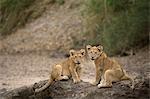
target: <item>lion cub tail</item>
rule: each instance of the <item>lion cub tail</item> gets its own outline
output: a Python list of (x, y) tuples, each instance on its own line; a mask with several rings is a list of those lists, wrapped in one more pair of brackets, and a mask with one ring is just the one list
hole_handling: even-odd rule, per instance
[(126, 72), (126, 71), (123, 70), (124, 74), (124, 76), (120, 79), (123, 80), (130, 80), (131, 82), (131, 86), (129, 86), (133, 89), (134, 89), (135, 83), (133, 77), (129, 76)]
[(50, 78), (46, 84), (40, 88), (39, 89), (35, 89), (35, 93), (36, 93), (40, 92), (44, 90), (48, 87), (50, 86), (53, 81), (51, 77)]

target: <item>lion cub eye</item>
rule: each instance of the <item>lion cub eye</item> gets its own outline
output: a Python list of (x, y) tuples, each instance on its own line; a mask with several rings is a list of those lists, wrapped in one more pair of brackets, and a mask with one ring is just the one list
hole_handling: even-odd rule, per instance
[(81, 53), (81, 55), (84, 55), (84, 53)]
[(97, 52), (94, 53), (97, 54)]
[(90, 50), (90, 48), (86, 48), (89, 50)]

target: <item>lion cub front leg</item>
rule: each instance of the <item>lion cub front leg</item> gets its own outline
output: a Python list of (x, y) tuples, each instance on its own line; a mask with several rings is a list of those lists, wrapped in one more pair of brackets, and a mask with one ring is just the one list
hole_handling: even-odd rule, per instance
[(75, 68), (70, 68), (71, 73), (73, 80), (74, 83), (77, 83), (81, 81), (77, 72), (77, 69)]
[(96, 72), (95, 81), (92, 82), (93, 85), (97, 85), (100, 81), (101, 80), (102, 72), (100, 71), (100, 67), (96, 67)]
[(77, 71), (78, 78), (80, 79), (81, 71), (81, 67), (77, 67), (76, 71)]

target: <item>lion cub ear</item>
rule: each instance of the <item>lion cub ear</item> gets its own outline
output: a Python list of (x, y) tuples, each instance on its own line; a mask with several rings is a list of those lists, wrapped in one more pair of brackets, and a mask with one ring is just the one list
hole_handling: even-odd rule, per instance
[(103, 46), (102, 45), (98, 45), (97, 48), (100, 52), (101, 51), (103, 50)]
[(83, 49), (81, 49), (80, 52), (82, 55), (85, 55), (85, 50)]
[(92, 46), (91, 45), (87, 45), (86, 48), (88, 50), (90, 50)]
[(71, 57), (72, 56), (75, 54), (75, 50), (70, 50), (69, 52)]

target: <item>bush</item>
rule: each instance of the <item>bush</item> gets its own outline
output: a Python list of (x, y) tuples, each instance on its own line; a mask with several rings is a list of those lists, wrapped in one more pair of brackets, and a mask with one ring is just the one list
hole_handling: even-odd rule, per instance
[(83, 16), (85, 19), (85, 33), (89, 43), (94, 44), (101, 44), (104, 46), (105, 50), (108, 54), (112, 55), (120, 53), (123, 49), (129, 49), (134, 46), (139, 45), (137, 44), (143, 40), (148, 40), (148, 34), (149, 36), (148, 29), (148, 22), (149, 24), (148, 15), (148, 1), (146, 0), (99, 0), (86, 0), (85, 3), (85, 8)]
[(56, 0), (54, 1), (60, 5), (64, 4), (66, 2), (63, 0)]
[(1, 0), (0, 3), (0, 10), (1, 14), (0, 25), (0, 34), (2, 35), (6, 35), (10, 33), (10, 31), (18, 25), (24, 24), (27, 20), (29, 14), (31, 14), (25, 11), (35, 0)]
[[(0, 0), (0, 36), (3, 35), (1, 36), (6, 36), (12, 33), (12, 31), (16, 30), (17, 27), (25, 25), (25, 23), (29, 20), (35, 19), (36, 18), (40, 16), (44, 11), (47, 5), (47, 4), (52, 3), (56, 2), (55, 1), (55, 0)], [(59, 3), (63, 3), (63, 0), (56, 0), (59, 1)]]

